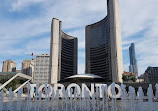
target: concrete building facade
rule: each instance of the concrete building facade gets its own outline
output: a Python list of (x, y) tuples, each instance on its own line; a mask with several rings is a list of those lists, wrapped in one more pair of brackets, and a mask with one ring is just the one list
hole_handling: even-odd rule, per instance
[(2, 73), (3, 72), (16, 72), (16, 63), (12, 60), (11, 59), (9, 60), (3, 61)]
[(136, 57), (135, 51), (135, 47), (134, 43), (132, 43), (129, 48), (129, 53), (130, 61), (129, 72), (133, 73), (137, 73), (138, 74), (137, 62)]
[(49, 83), (51, 84), (58, 83), (56, 82), (61, 81), (65, 79), (65, 78), (75, 74), (77, 74), (77, 59), (78, 45), (78, 41), (76, 37), (71, 36), (67, 34), (62, 31), (62, 23), (59, 19), (53, 18), (51, 26), (51, 37), (50, 54), (50, 66)]
[(18, 73), (22, 73), (22, 70), (18, 69), (19, 70), (16, 69), (17, 74)]
[(49, 77), (49, 63), (50, 55), (46, 54), (41, 54), (43, 55), (36, 55), (35, 64), (35, 66), (33, 78), (33, 83), (37, 83), (41, 84), (48, 83)]
[(27, 59), (23, 61), (22, 64), (22, 73), (28, 75), (29, 76), (33, 76), (34, 71), (35, 59)]
[(122, 56), (122, 47), (121, 34), (120, 17), (118, 0), (107, 0), (107, 16), (99, 22), (89, 25), (86, 26), (86, 30), (85, 34), (86, 38), (86, 45), (85, 43), (86, 49), (86, 68), (85, 73), (94, 74), (98, 75), (104, 78), (105, 82), (122, 82), (123, 67)]
[(158, 67), (148, 67), (145, 72), (143, 76), (145, 84), (146, 83), (158, 83)]

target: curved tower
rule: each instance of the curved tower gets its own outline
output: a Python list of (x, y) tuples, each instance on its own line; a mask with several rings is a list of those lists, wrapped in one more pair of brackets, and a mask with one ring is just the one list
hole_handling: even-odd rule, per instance
[(76, 38), (72, 36), (68, 35), (62, 31), (62, 22), (59, 20), (55, 18), (54, 17), (52, 22), (51, 29), (51, 38), (50, 55), (50, 60), (49, 77), (49, 83), (52, 84), (56, 83), (63, 80), (67, 77), (72, 76), (72, 75), (77, 74), (77, 60), (78, 42), (77, 38)]
[(122, 82), (123, 67), (122, 56), (122, 50), (121, 31), (120, 22), (119, 7), (118, 0), (107, 0), (107, 7), (108, 15), (102, 20), (96, 23), (89, 25), (86, 26), (86, 30), (85, 34), (86, 38), (86, 68), (85, 72), (87, 73), (94, 74), (98, 75), (104, 78), (105, 82)]

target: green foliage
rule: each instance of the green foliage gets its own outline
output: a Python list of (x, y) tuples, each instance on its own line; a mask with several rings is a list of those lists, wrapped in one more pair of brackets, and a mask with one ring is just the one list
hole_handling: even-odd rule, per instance
[(135, 76), (131, 75), (123, 75), (122, 79), (123, 79), (124, 82), (133, 81), (131, 82), (136, 82), (137, 78)]
[(122, 79), (124, 80), (122, 81), (126, 81), (124, 82), (128, 81), (128, 76), (123, 75)]
[(134, 76), (132, 76), (131, 80), (134, 82), (136, 82), (137, 78)]
[[(11, 86), (13, 91), (14, 90), (16, 89), (16, 85), (19, 84), (25, 83), (24, 82), (24, 80), (14, 80), (8, 84), (5, 88), (9, 90), (9, 89)], [(2, 84), (6, 82), (8, 80), (4, 79), (2, 80), (0, 80), (1, 85)]]

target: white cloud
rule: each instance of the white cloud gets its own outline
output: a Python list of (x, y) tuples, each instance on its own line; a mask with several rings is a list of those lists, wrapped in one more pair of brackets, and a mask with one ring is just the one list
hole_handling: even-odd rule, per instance
[[(152, 0), (148, 1), (140, 0), (135, 1), (133, 0), (120, 0), (121, 18), (122, 31), (123, 45), (123, 49), (126, 50), (127, 50), (130, 43), (134, 42), (136, 47), (136, 53), (138, 62), (138, 66), (139, 74), (142, 74), (148, 66), (158, 66), (158, 60), (157, 58), (158, 52), (156, 48), (157, 46), (158, 48), (158, 34), (156, 29), (158, 28), (158, 15), (156, 15), (158, 8), (156, 4), (158, 3), (158, 1), (156, 0)], [(124, 67), (126, 70), (128, 65), (125, 64)], [(135, 36), (134, 38), (132, 37)]]
[(15, 1), (12, 5), (11, 11), (17, 11), (24, 10), (24, 9), (32, 4), (40, 3), (45, 1), (49, 1), (47, 0), (19, 0)]
[(124, 71), (129, 72), (129, 63), (123, 65), (124, 69)]
[(48, 50), (50, 47), (50, 37), (45, 37), (47, 38), (38, 39), (40, 40), (35, 40), (30, 42), (26, 45), (26, 49), (25, 54), (31, 54), (32, 52), (36, 54), (46, 53), (46, 51), (49, 55), (49, 50)]
[(83, 63), (79, 63), (78, 66), (78, 74), (84, 74), (85, 72), (85, 64)]
[(128, 45), (132, 43), (134, 43), (138, 40), (123, 40), (122, 45)]
[(85, 48), (85, 29), (83, 28), (81, 29), (76, 29), (78, 30), (68, 32), (68, 34), (74, 36), (78, 38), (78, 47), (79, 49), (82, 48), (80, 49)]
[(141, 0), (133, 1), (135, 0), (120, 0), (121, 18), (122, 30), (124, 37), (128, 37), (134, 34), (139, 32), (148, 27), (149, 24), (150, 26), (151, 21), (155, 15), (157, 7), (155, 3), (157, 3), (158, 1), (154, 0), (147, 1)]
[(143, 39), (143, 40), (137, 42), (136, 45), (136, 51), (138, 56), (138, 60), (139, 72), (140, 74), (144, 73), (144, 72), (148, 66), (152, 66), (154, 67), (158, 66), (158, 49), (157, 51), (158, 43), (158, 38), (154, 37), (155, 36), (150, 36), (150, 39), (147, 33)]
[(2, 64), (0, 62), (0, 72), (2, 69)]
[(125, 51), (123, 50), (128, 50), (129, 48), (129, 46), (122, 46), (122, 50)]
[(84, 40), (80, 42), (79, 41), (78, 47), (82, 49), (83, 48), (85, 48), (85, 41)]
[[(60, 18), (63, 22), (63, 29), (65, 30), (73, 28), (82, 27), (82, 29), (77, 30), (69, 32), (71, 34), (78, 37), (79, 45), (80, 43), (79, 48), (84, 48), (84, 44), (83, 44), (85, 33), (84, 34), (84, 29), (85, 25), (95, 21), (91, 21), (96, 19), (93, 18), (99, 18), (98, 21), (99, 20), (105, 15), (106, 11), (104, 11), (104, 9), (106, 10), (105, 5), (101, 4), (97, 1), (93, 0), (93, 4), (92, 1), (82, 1), (82, 2), (78, 0), (74, 1), (73, 0), (67, 1), (61, 0), (63, 1), (59, 1), (41, 0), (17, 0), (11, 5), (14, 6), (14, 11), (20, 10), (22, 8), (27, 9), (25, 8), (29, 8), (29, 5), (39, 3), (43, 2), (42, 3), (42, 8), (43, 12), (39, 15), (35, 15), (34, 17), (25, 17), (24, 19), (16, 20), (6, 20), (5, 18), (0, 21), (1, 25), (0, 28), (1, 32), (0, 33), (1, 37), (0, 39), (8, 39), (8, 41), (0, 41), (0, 44), (4, 43), (8, 44), (8, 47), (12, 47), (26, 38), (30, 38), (30, 41), (32, 38), (30, 37), (42, 35), (44, 33), (50, 33), (51, 18), (55, 17)], [(15, 42), (14, 42), (10, 44), (6, 43), (10, 40), (11, 42), (13, 38), (15, 40), (19, 42)], [(105, 0), (100, 0), (100, 2), (104, 2), (106, 4)], [(95, 12), (100, 13), (96, 15), (96, 17), (95, 16)], [(3, 44), (2, 49), (6, 48)], [(22, 44), (26, 46), (26, 43)], [(97, 16), (99, 14), (102, 16)], [(20, 50), (18, 49), (20, 48), (16, 49), (14, 50)], [(68, 8), (63, 8), (63, 7), (67, 7)], [(92, 13), (91, 9), (92, 10), (94, 11)], [(87, 5), (82, 5), (85, 4)]]
[[(38, 36), (44, 33), (49, 32), (48, 30), (50, 30), (50, 21), (47, 21), (42, 18), (36, 18), (32, 19), (29, 19), (21, 20), (17, 22), (16, 20), (15, 23), (12, 23), (12, 21), (8, 21), (7, 23), (3, 21), (0, 22), (1, 23), (0, 30), (1, 30), (0, 33), (1, 37), (0, 39), (3, 40), (7, 39), (9, 42), (13, 40), (14, 41), (19, 41), (23, 40), (27, 38), (30, 38), (31, 41), (32, 38), (30, 37), (37, 36)], [(4, 41), (0, 41), (0, 43), (6, 42)]]
[(45, 5), (50, 8), (46, 8), (47, 12), (47, 16), (55, 17), (58, 18), (63, 21), (63, 28), (66, 29), (71, 28), (80, 27), (84, 28), (85, 26), (86, 25), (92, 23), (101, 19), (106, 16), (106, 1), (104, 0), (97, 0), (99, 1), (93, 0), (88, 0), (84, 1), (78, 0), (70, 0), (68, 1), (63, 0), (57, 1), (53, 7), (52, 4), (54, 2)]
[(83, 60), (82, 61), (86, 60), (85, 59), (85, 52), (79, 50), (78, 53), (78, 58)]

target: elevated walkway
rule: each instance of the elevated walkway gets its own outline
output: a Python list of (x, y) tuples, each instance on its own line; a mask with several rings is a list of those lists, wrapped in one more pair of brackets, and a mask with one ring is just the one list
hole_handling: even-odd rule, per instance
[[(21, 88), (25, 85), (30, 81), (32, 80), (32, 77), (25, 74), (19, 73), (16, 74), (12, 76), (14, 77), (12, 77), (7, 81), (3, 84), (0, 84), (0, 90), (2, 90), (2, 89), (7, 92), (9, 91), (4, 87), (7, 85), (16, 78), (19, 77), (26, 79), (28, 80), (25, 82), (20, 86), (16, 89), (14, 90), (14, 94), (15, 93)], [(10, 74), (5, 74), (8, 75)], [(1, 76), (1, 75), (0, 74), (0, 76)]]

